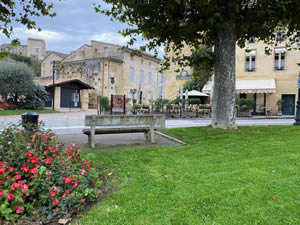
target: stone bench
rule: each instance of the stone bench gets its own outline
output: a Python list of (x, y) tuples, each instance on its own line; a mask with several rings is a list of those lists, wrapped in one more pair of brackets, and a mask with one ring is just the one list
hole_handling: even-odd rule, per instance
[(95, 135), (102, 134), (106, 134), (129, 133), (144, 133), (147, 142), (154, 143), (154, 129), (158, 129), (165, 128), (165, 119), (164, 115), (118, 115), (102, 116), (90, 115), (85, 117), (85, 126), (90, 126), (90, 128), (81, 130), (84, 134), (88, 135), (88, 142), (91, 148), (95, 148)]

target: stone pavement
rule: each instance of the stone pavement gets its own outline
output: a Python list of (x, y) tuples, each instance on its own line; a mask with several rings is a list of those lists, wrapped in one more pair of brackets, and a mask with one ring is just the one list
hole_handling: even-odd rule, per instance
[[(145, 143), (144, 138), (144, 133), (129, 133), (127, 134), (114, 134), (96, 135), (95, 138), (96, 147), (95, 150), (108, 150), (124, 148), (128, 148), (149, 147), (154, 146), (152, 147), (163, 146), (179, 146), (180, 144), (169, 140), (156, 134), (155, 135), (155, 144), (151, 144)], [(87, 143), (88, 141), (87, 135), (79, 134), (57, 134), (57, 138), (59, 142), (63, 142), (67, 145), (71, 145), (74, 143), (79, 146), (81, 151), (86, 151), (91, 150)]]

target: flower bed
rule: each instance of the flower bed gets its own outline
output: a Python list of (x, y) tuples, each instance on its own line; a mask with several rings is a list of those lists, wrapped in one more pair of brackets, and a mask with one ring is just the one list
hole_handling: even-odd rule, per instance
[(27, 131), (20, 126), (13, 125), (4, 130), (0, 134), (0, 221), (1, 225), (5, 221), (14, 221), (18, 219), (27, 219), (34, 221), (48, 222), (58, 218), (67, 218), (83, 209), (88, 202), (94, 201), (98, 198), (102, 181), (97, 181), (99, 175), (94, 168), (91, 168), (90, 163), (80, 157), (79, 148), (73, 144), (72, 146), (66, 146), (62, 143), (56, 144), (55, 134), (49, 130), (45, 130), (38, 128), (31, 128), (32, 132)]

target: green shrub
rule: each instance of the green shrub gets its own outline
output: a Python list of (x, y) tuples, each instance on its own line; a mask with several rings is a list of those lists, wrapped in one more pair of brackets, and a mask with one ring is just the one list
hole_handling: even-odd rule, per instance
[(13, 125), (3, 130), (0, 134), (0, 152), (1, 156), (0, 165), (0, 223), (2, 224), (6, 221), (14, 221), (23, 218), (38, 222), (48, 222), (56, 218), (68, 217), (72, 214), (79, 212), (85, 207), (87, 203), (97, 199), (99, 195), (99, 186), (102, 182), (96, 181), (99, 175), (95, 169), (90, 167), (90, 162), (83, 160), (80, 156), (78, 147), (74, 145), (64, 147), (63, 143), (58, 144), (55, 139), (55, 134), (49, 130), (44, 130), (40, 128), (33, 128), (31, 132), (26, 131), (19, 125)]
[(250, 112), (248, 111), (252, 110), (255, 104), (255, 101), (253, 99), (249, 99), (243, 98), (241, 100), (240, 98), (237, 105), (239, 110), (239, 111)]
[(201, 104), (201, 100), (199, 98), (196, 98), (192, 99), (188, 99), (188, 104)]
[(110, 108), (109, 100), (108, 97), (104, 96), (101, 96), (100, 99), (101, 108), (107, 110), (111, 109)]

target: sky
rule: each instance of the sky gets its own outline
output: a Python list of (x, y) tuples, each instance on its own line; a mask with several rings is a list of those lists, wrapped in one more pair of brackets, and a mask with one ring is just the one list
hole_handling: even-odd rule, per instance
[[(100, 0), (64, 0), (60, 1), (56, 0), (45, 0), (48, 2), (54, 2), (54, 7), (53, 12), (56, 12), (57, 16), (53, 18), (49, 17), (36, 17), (34, 20), (43, 31), (39, 32), (36, 30), (27, 30), (27, 28), (19, 24), (14, 25), (14, 34), (11, 39), (19, 38), (22, 44), (26, 44), (28, 37), (43, 39), (46, 41), (46, 49), (66, 53), (70, 53), (85, 44), (90, 44), (90, 40), (96, 40), (114, 44), (125, 45), (129, 38), (118, 34), (118, 31), (127, 27), (127, 25), (116, 21), (112, 22), (108, 16), (96, 13), (93, 7), (93, 3), (104, 3)], [(0, 43), (10, 43), (10, 40), (6, 38), (2, 33), (0, 36)], [(144, 43), (140, 41), (133, 46), (133, 48), (137, 48)], [(159, 57), (162, 58), (163, 54), (163, 50), (162, 46), (159, 50)], [(104, 5), (106, 8), (110, 6)]]

